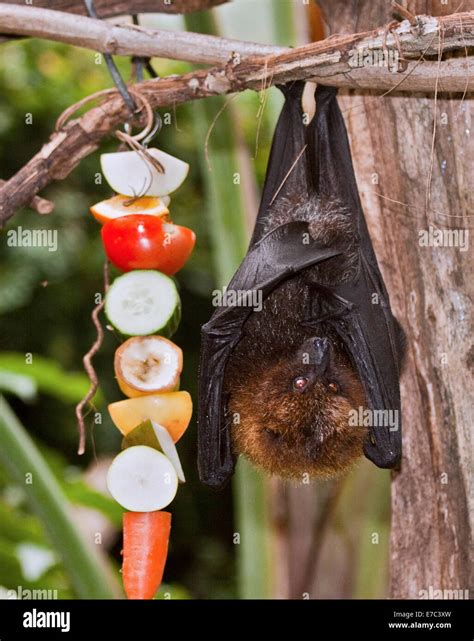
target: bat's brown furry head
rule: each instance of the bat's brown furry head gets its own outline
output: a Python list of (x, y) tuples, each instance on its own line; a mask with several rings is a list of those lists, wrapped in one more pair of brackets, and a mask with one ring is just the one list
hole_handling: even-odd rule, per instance
[(252, 368), (251, 378), (234, 380), (233, 390), (229, 401), (230, 419), (233, 423), (232, 432), (235, 451), (244, 455), (259, 467), (278, 476), (302, 481), (306, 475), (315, 478), (327, 478), (346, 471), (362, 453), (363, 442), (367, 434), (365, 429), (350, 425), (349, 412), (365, 405), (364, 391), (344, 352), (327, 338), (310, 337), (295, 351), (292, 359), (287, 354), (261, 367)]

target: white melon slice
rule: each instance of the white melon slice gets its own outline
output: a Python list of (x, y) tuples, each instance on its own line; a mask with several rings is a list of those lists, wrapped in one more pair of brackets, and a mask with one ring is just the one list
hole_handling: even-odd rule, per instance
[(111, 495), (125, 509), (136, 512), (150, 512), (162, 509), (169, 505), (176, 495), (178, 484), (178, 478), (175, 468), (169, 459), (162, 453), (157, 450), (147, 446), (134, 446), (124, 450), (115, 457), (108, 471), (107, 478), (107, 486)]
[(119, 194), (130, 196), (150, 196), (161, 197), (173, 192), (184, 182), (189, 170), (188, 164), (158, 149), (152, 148), (146, 151), (160, 163), (164, 171), (162, 173), (140, 153), (133, 151), (109, 153), (101, 155), (101, 166), (103, 174), (111, 188)]

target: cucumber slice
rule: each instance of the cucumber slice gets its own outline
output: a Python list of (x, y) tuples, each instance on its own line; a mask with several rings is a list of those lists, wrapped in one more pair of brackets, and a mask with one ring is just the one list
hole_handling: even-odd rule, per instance
[(152, 448), (145, 446), (134, 446), (123, 451), (115, 457), (108, 471), (107, 478), (107, 486), (114, 499), (124, 508), (136, 512), (148, 512), (160, 510), (169, 505), (176, 495), (178, 484), (178, 478), (175, 468), (169, 459), (162, 453)]
[(106, 294), (105, 311), (107, 318), (114, 327), (125, 336), (159, 334), (168, 338), (175, 332), (179, 324), (181, 316), (181, 305), (179, 295), (174, 281), (166, 275), (154, 270), (133, 270), (115, 279)]

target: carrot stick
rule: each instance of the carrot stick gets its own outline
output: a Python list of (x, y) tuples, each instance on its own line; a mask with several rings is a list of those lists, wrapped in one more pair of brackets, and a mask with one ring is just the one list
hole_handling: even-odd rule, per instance
[(157, 511), (153, 512), (126, 512), (123, 517), (123, 528), (124, 532), (123, 545), (123, 558), (122, 575), (125, 591), (128, 599), (152, 599), (160, 586), (166, 561), (171, 524), (171, 513), (164, 511)]

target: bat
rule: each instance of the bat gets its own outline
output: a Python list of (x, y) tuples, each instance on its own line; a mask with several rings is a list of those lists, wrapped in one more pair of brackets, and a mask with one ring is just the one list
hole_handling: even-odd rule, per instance
[(301, 103), (304, 82), (296, 82), (280, 87), (286, 98), (274, 135), (259, 211), (247, 254), (232, 279), (211, 318), (202, 328), (199, 376), (198, 429), (198, 465), (201, 482), (215, 488), (222, 488), (233, 474), (238, 455), (244, 455), (259, 468), (285, 479), (330, 478), (347, 470), (362, 454), (381, 468), (397, 468), (401, 455), (401, 432), (399, 378), (404, 349), (404, 333), (394, 316), (369, 236), (357, 188), (346, 130), (334, 88), (318, 86), (315, 93), (316, 114), (306, 125)]

